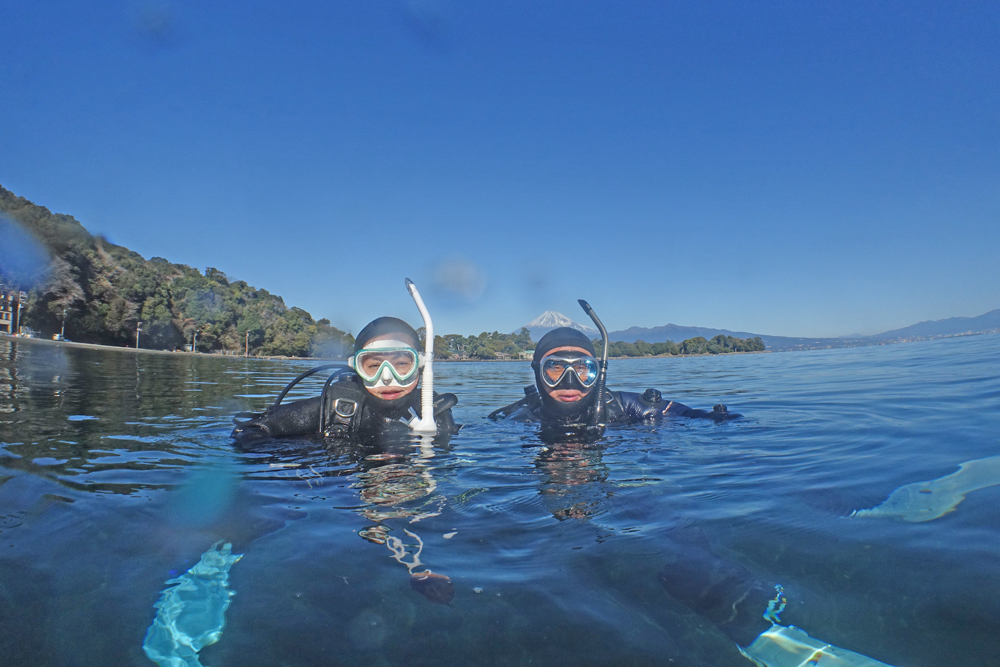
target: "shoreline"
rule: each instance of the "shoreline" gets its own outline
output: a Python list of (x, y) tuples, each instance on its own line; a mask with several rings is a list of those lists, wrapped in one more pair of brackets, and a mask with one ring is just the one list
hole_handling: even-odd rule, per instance
[[(218, 352), (198, 352), (176, 351), (126, 347), (70, 341), (58, 341), (45, 338), (24, 338), (0, 332), (0, 341), (19, 342), (33, 344), (74, 347), (88, 349), (124, 352), (175, 355), (194, 355), (217, 358), (255, 360), (323, 361), (323, 362), (342, 361), (346, 362), (346, 358), (331, 358), (272, 356), (227, 354)], [(854, 348), (900, 344), (941, 339), (1000, 333), (1000, 331), (984, 331), (897, 340), (881, 341), (864, 345), (756, 351), (740, 352), (688, 354), (673, 355), (669, 354), (632, 357), (622, 356), (611, 356), (608, 360), (681, 358), (704, 357), (725, 357), (741, 355), (766, 354)], [(434, 363), (506, 363), (517, 362), (530, 363), (530, 359), (435, 359)]]
[[(57, 346), (66, 346), (87, 349), (116, 351), (121, 352), (162, 354), (171, 355), (197, 355), (203, 357), (254, 360), (338, 361), (346, 362), (346, 358), (329, 358), (273, 356), (226, 354), (218, 352), (194, 352), (125, 347), (70, 341), (60, 341), (43, 338), (27, 338), (0, 333), (0, 341), (5, 341)], [(770, 350), (747, 352), (732, 352), (717, 354), (710, 353), (675, 355), (670, 354), (635, 357), (621, 357), (609, 356), (609, 360), (676, 358), (703, 357), (722, 357), (747, 354), (771, 354)], [(531, 359), (473, 359), (434, 359), (434, 363), (508, 363), (515, 362), (530, 363)]]
[(43, 338), (28, 338), (14, 336), (0, 332), (0, 341), (71, 347), (87, 349), (137, 353), (163, 354), (168, 355), (191, 356), (252, 360), (288, 360), (339, 361), (339, 359), (327, 358), (268, 356), (252, 355), (248, 357), (242, 355), (213, 352), (194, 352), (125, 347), (72, 341), (59, 341)]
[[(633, 357), (627, 356), (609, 356), (608, 360), (647, 359), (676, 358), (707, 357), (724, 357), (748, 354), (770, 354), (774, 352), (769, 350), (762, 351), (732, 352), (714, 354), (709, 353), (691, 354), (682, 354), (674, 355), (670, 354), (637, 356)], [(530, 363), (531, 359), (473, 359), (434, 359), (434, 363), (456, 363), (479, 362), (492, 363), (523, 362)]]

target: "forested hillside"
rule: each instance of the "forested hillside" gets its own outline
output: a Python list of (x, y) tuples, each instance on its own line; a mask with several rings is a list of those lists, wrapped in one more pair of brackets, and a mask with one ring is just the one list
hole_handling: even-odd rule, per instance
[(56, 214), (0, 187), (0, 239), (6, 247), (0, 254), (0, 281), (30, 294), (20, 323), (45, 333), (59, 332), (65, 314), (66, 337), (76, 341), (134, 347), (137, 323), (142, 322), (141, 347), (172, 350), (190, 342), (197, 332), (197, 350), (243, 352), (248, 332), (250, 354), (296, 356), (342, 356), (345, 347), (353, 346), (353, 337), (331, 326), (327, 319), (316, 320), (302, 308), (287, 307), (281, 297), (232, 279), (213, 267), (201, 271), (157, 257), (147, 260), (135, 252), (92, 235), (72, 216)]

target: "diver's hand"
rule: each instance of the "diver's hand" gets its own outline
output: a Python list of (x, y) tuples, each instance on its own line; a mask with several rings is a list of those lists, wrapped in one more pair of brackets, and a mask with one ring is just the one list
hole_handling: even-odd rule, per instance
[(456, 395), (452, 393), (445, 393), (435, 396), (433, 410), (435, 418), (447, 410), (448, 410), (458, 403), (458, 399)]
[(734, 413), (730, 413), (725, 405), (721, 404), (716, 404), (713, 408), (710, 418), (714, 419), (716, 421), (726, 421), (739, 418), (743, 415)]

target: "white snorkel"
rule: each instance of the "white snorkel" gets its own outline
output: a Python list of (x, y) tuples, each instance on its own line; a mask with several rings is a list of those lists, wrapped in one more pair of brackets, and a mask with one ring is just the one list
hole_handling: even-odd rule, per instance
[(436, 424), (434, 420), (433, 373), (432, 365), (434, 336), (432, 320), (414, 283), (406, 277), (405, 284), (423, 319), (425, 331), (425, 343), (421, 392), (421, 418), (414, 417), (408, 424), (410, 428), (414, 433), (436, 435), (437, 431)]

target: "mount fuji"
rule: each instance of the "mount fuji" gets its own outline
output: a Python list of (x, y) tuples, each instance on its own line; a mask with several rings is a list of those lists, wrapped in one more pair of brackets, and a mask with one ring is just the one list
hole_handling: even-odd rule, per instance
[(532, 340), (537, 341), (548, 332), (559, 327), (568, 327), (579, 330), (591, 338), (599, 336), (598, 332), (596, 329), (583, 325), (572, 320), (566, 316), (558, 312), (549, 310), (544, 313), (524, 326), (531, 332)]

